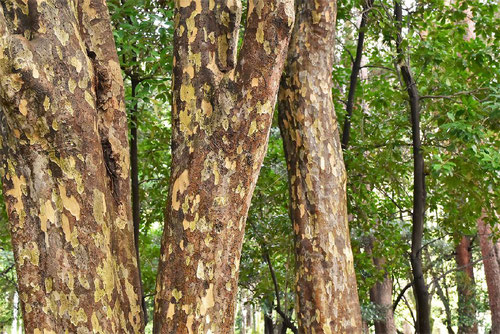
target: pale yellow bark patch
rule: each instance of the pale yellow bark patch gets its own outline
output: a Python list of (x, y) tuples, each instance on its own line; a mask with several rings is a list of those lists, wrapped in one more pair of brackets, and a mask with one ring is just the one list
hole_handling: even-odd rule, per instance
[(45, 237), (45, 242), (47, 247), (49, 246), (48, 233), (47, 234), (48, 228), (48, 223), (50, 222), (55, 223), (56, 217), (56, 212), (54, 209), (50, 200), (46, 200), (46, 202), (45, 203), (41, 205), (40, 216), (41, 229), (43, 233), (44, 231)]
[(78, 220), (80, 219), (80, 207), (78, 202), (75, 197), (71, 196), (67, 196), (66, 188), (65, 186), (60, 184), (58, 186), (62, 203), (63, 207), (67, 210)]
[(202, 298), (200, 306), (200, 315), (204, 317), (208, 309), (213, 307), (215, 305), (213, 292), (214, 286), (213, 284), (210, 284), (208, 289), (206, 291), (206, 295)]
[(28, 112), (27, 110), (27, 106), (28, 102), (27, 100), (22, 99), (19, 104), (19, 109), (20, 113), (24, 116), (26, 116)]
[(178, 193), (182, 194), (187, 188), (189, 185), (189, 171), (186, 169), (176, 180), (174, 183), (172, 190), (172, 206), (174, 210), (179, 210), (181, 202), (177, 200), (178, 194)]

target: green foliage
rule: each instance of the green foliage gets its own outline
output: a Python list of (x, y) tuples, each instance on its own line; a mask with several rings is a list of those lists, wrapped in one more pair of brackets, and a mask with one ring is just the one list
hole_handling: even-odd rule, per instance
[(291, 223), (288, 214), (288, 190), (286, 166), (284, 162), (284, 153), (278, 127), (274, 126), (271, 130), (268, 152), (263, 165), (255, 191), (247, 221), (245, 239), (243, 247), (240, 268), (240, 286), (251, 294), (251, 302), (270, 313), (276, 305), (276, 297), (275, 290), (268, 265), (264, 259), (263, 255), (266, 251), (269, 256), (278, 281), (282, 307), (287, 312), (294, 307), (294, 289), (293, 285), (294, 269), (293, 236)]
[[(129, 0), (122, 2), (118, 0), (108, 1), (118, 53), (125, 80), (126, 103), (128, 114), (137, 113), (138, 149), (141, 218), (140, 233), (140, 260), (144, 292), (148, 309), (148, 318), (152, 319), (155, 285), (163, 226), (163, 212), (168, 191), (169, 169), (171, 159), (170, 150), (170, 113), (173, 34), (173, 1)], [(131, 89), (135, 84), (135, 91)]]
[(14, 307), (13, 298), (16, 288), (17, 280), (14, 260), (8, 227), (9, 225), (4, 201), (2, 192), (0, 190), (0, 329), (10, 326), (13, 319), (13, 311)]
[[(476, 234), (476, 221), (484, 208), (494, 217), (493, 210), (499, 207), (499, 163), (498, 110), (500, 110), (498, 85), (500, 73), (498, 58), (498, 4), (490, 1), (466, 1), (457, 6), (446, 4), (442, 1), (427, 1), (412, 4), (404, 10), (403, 48), (415, 76), (422, 103), (421, 117), (424, 158), (426, 163), (427, 199), (426, 227), (424, 238), (425, 250), (438, 255), (429, 266), (440, 272), (454, 268), (453, 248), (456, 236)], [(383, 277), (372, 263), (372, 256), (388, 259), (385, 269), (396, 282), (402, 281), (402, 287), (411, 279), (408, 253), (410, 244), (412, 199), (412, 171), (413, 167), (409, 113), (406, 91), (396, 64), (395, 45), (396, 29), (393, 18), (393, 2), (382, 0), (370, 11), (364, 52), (365, 66), (362, 80), (358, 83), (350, 146), (345, 156), (348, 173), (348, 194), (353, 248), (360, 295), (366, 320), (373, 319), (367, 290)], [(360, 11), (361, 5), (351, 1), (339, 9), (339, 38), (338, 62), (334, 69), (333, 79), (339, 89), (334, 91), (337, 114), (341, 125), (344, 121), (344, 100), (347, 93), (352, 58), (355, 54), (357, 29), (351, 17)], [(466, 8), (471, 11), (477, 38), (466, 40)], [(373, 253), (366, 252), (370, 240), (374, 240)], [(447, 247), (439, 247), (441, 239)]]

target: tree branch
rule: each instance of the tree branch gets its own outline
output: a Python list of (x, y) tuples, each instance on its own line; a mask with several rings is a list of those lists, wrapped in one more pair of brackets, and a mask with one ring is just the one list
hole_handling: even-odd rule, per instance
[(453, 100), (457, 97), (463, 95), (470, 95), (477, 92), (482, 91), (489, 90), (489, 88), (485, 87), (481, 87), (476, 89), (468, 91), (462, 91), (449, 95), (426, 95), (420, 96), (420, 100), (427, 99), (448, 99)]
[(275, 291), (276, 299), (276, 303), (277, 305), (275, 309), (280, 316), (282, 317), (284, 325), (290, 329), (293, 333), (297, 334), (299, 332), (298, 331), (296, 327), (287, 315), (282, 311), (281, 306), (279, 291), (279, 287), (277, 281), (277, 280), (274, 269), (271, 262), (267, 249), (263, 249), (263, 256), (268, 265), (273, 283)]
[(394, 313), (399, 303), (408, 289), (414, 285), (413, 281), (409, 283), (401, 290), (393, 304), (392, 308), (393, 310)]

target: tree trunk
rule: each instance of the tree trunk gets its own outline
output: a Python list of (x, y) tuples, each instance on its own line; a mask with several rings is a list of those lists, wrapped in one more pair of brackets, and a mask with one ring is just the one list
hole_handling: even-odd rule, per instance
[(409, 99), (411, 125), (412, 125), (413, 160), (414, 164), (413, 177), (414, 184), (413, 189), (412, 235), (411, 251), (410, 258), (414, 282), (413, 286), (416, 300), (417, 322), (417, 333), (422, 334), (431, 334), (429, 291), (424, 278), (422, 258), (422, 242), (424, 233), (425, 221), (425, 212), (426, 196), (425, 183), (424, 160), (421, 142), (420, 123), (420, 98), (415, 80), (411, 71), (409, 63), (405, 58), (405, 53), (401, 46), (402, 42), (402, 24), (403, 20), (401, 3), (397, 0), (395, 2), (395, 18), (398, 31), (396, 42), (397, 47), (398, 61), (406, 87)]
[(456, 248), (456, 258), (457, 266), (459, 269), (456, 276), (456, 280), (458, 296), (458, 307), (459, 325), (458, 334), (478, 334), (478, 327), (476, 315), (475, 286), (474, 275), (472, 263), (472, 259), (471, 242), (469, 237), (463, 236)]
[[(382, 319), (374, 322), (376, 334), (396, 334), (396, 329), (392, 306), (392, 281), (386, 273), (382, 282), (377, 282), (370, 290), (370, 301), (375, 304), (382, 313)], [(385, 263), (385, 259), (373, 258), (373, 262), (378, 270), (383, 270)]]
[(26, 333), (86, 333), (95, 332), (118, 333), (141, 333), (143, 326), (139, 277), (135, 252), (130, 202), (129, 151), (122, 79), (105, 2), (101, 0), (71, 3), (62, 1), (20, 2), (1, 0), (0, 5), (0, 53), (1, 159), (4, 191), (10, 224)]
[(358, 38), (357, 42), (356, 55), (352, 67), (348, 95), (346, 106), (346, 114), (343, 127), (341, 144), (342, 142), (342, 149), (345, 151), (348, 147), (350, 139), (351, 122), (354, 106), (354, 100), (359, 73), (361, 69), (362, 56), (364, 44), (364, 39), (367, 21), (368, 21), (368, 15), (373, 5), (373, 0), (366, 0), (362, 8), (362, 16), (358, 31)]
[(264, 333), (267, 334), (274, 334), (274, 325), (273, 321), (272, 316), (267, 314), (268, 313), (264, 313)]
[(247, 25), (242, 47), (236, 63), (236, 52), (241, 12), (241, 1), (178, 0), (176, 6), (174, 48), (174, 63), (172, 159), (171, 179), (158, 274), (155, 305), (154, 333), (232, 333), (240, 256), (248, 208), (264, 156), (280, 79), (294, 17), (293, 0), (250, 0), (248, 4)]
[(478, 232), (486, 280), (492, 321), (491, 333), (500, 333), (500, 260), (499, 255), (496, 251), (497, 245), (494, 244), (491, 238), (492, 236), (491, 229), (487, 222), (486, 223), (484, 215), (477, 220)]
[(253, 321), (252, 323), (253, 315), (253, 311), (252, 304), (249, 302), (247, 302), (244, 307), (245, 309), (245, 325), (247, 330), (251, 333), (253, 328)]
[(346, 188), (346, 176), (337, 124), (332, 99), (332, 88), (331, 71), (333, 64), (333, 48), (335, 40), (336, 5), (334, 1), (320, 0), (300, 0), (297, 4), (297, 16), (288, 55), (288, 59), (279, 94), (279, 116), (287, 163), (290, 189), (290, 214), (294, 226), (297, 264), (297, 281), (296, 281), (299, 333), (325, 333), (356, 332), (361, 330), (361, 317), (347, 219)]

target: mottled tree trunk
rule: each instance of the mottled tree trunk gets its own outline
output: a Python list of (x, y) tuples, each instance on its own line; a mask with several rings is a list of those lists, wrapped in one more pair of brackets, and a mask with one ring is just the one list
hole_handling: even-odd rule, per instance
[(456, 258), (457, 266), (459, 269), (456, 275), (456, 280), (458, 296), (458, 307), (459, 325), (458, 334), (478, 334), (478, 327), (476, 315), (474, 270), (472, 263), (472, 259), (471, 242), (469, 237), (463, 236), (458, 244), (456, 248)]
[(130, 202), (129, 157), (126, 117), (123, 98), (123, 85), (106, 5), (103, 0), (92, 0), (71, 2), (56, 0), (34, 2), (0, 0), (0, 53), (1, 159), (4, 192), (10, 224), (26, 333), (140, 333), (143, 326), (139, 277), (135, 252)]
[(177, 0), (176, 5), (174, 47), (173, 125), (171, 181), (157, 282), (154, 323), (154, 333), (231, 333), (233, 329), (235, 300), (237, 289), (240, 255), (247, 214), (251, 198), (265, 153), (279, 83), (294, 17), (293, 0), (250, 0), (248, 4), (247, 25), (238, 61), (235, 60), (241, 11), (241, 1)]
[(500, 260), (499, 255), (496, 251), (497, 245), (493, 242), (491, 229), (487, 222), (486, 223), (484, 215), (477, 220), (478, 232), (486, 280), (492, 321), (491, 333), (500, 333)]
[[(376, 334), (396, 334), (396, 329), (392, 306), (393, 306), (392, 299), (392, 280), (386, 272), (384, 279), (380, 282), (377, 282), (370, 290), (370, 301), (375, 304), (381, 312), (382, 320), (378, 320), (374, 322)], [(373, 258), (374, 265), (379, 270), (383, 270), (385, 265), (385, 259)]]
[(347, 218), (346, 191), (346, 176), (337, 124), (332, 99), (332, 84), (331, 75), (335, 37), (336, 2), (324, 0), (299, 0), (297, 4), (297, 15), (279, 95), (279, 116), (288, 169), (291, 202), (290, 211), (295, 233), (297, 268), (296, 284), (298, 311), (299, 333), (323, 333), (360, 332), (362, 327)]

